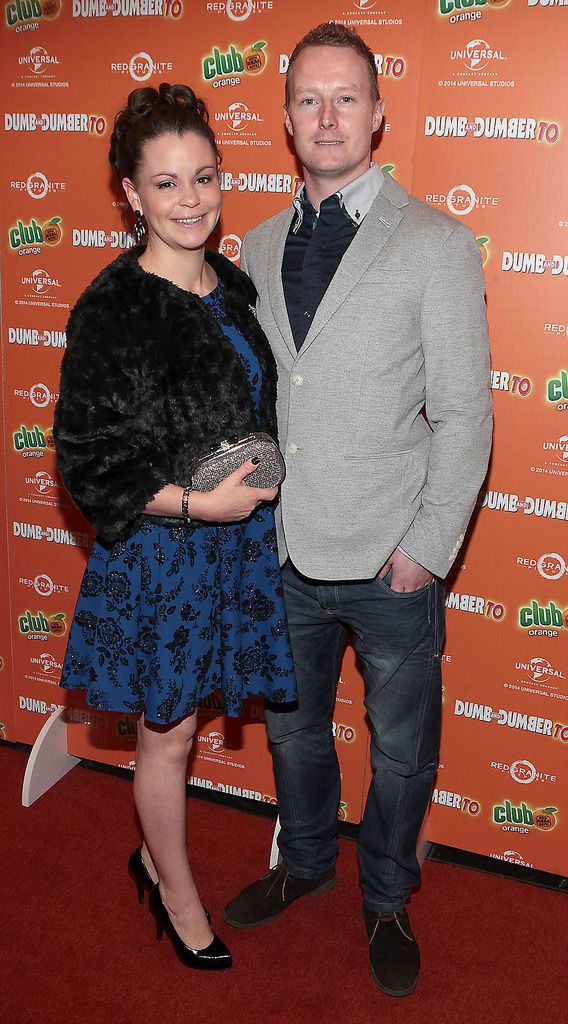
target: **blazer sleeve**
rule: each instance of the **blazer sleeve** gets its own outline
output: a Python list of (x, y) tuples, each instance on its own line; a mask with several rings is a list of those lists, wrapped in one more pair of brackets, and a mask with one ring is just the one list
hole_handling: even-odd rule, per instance
[(161, 395), (152, 393), (152, 383), (143, 359), (137, 360), (127, 339), (133, 328), (125, 324), (126, 314), (114, 316), (99, 303), (79, 301), (71, 315), (67, 330), (67, 348), (61, 364), (60, 396), (55, 409), (54, 430), (58, 468), (64, 483), (75, 504), (104, 541), (112, 542), (131, 533), (145, 505), (170, 479), (167, 455), (159, 450), (153, 438), (156, 407)]
[(446, 576), (459, 551), (487, 469), (492, 437), (492, 405), (490, 387), (489, 344), (484, 296), (485, 286), (479, 250), (471, 231), (459, 224), (447, 238), (439, 254), (423, 299), (421, 329), (426, 381), (426, 415), (433, 431), (426, 482), (419, 511), (406, 534), (400, 541), (400, 548), (417, 562), (441, 578)]
[(252, 276), (249, 268), (249, 252), (248, 254), (249, 243), (248, 232), (244, 237), (242, 242), (239, 261), (240, 265), (240, 269), (250, 277)]

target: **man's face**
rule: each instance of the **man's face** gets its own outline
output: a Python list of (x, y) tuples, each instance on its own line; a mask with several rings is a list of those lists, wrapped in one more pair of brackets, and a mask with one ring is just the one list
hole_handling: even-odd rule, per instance
[(384, 102), (372, 99), (369, 71), (365, 61), (352, 47), (322, 45), (309, 47), (302, 51), (294, 63), (290, 73), (290, 99), (285, 111), (286, 128), (293, 138), (296, 153), (304, 168), (307, 177), (327, 179), (337, 187), (348, 183), (366, 170), (369, 165), (372, 134), (380, 127)]

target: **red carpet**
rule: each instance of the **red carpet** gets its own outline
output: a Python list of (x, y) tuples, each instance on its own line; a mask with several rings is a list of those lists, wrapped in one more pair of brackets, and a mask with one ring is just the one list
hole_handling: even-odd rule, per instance
[(30, 809), (21, 808), (21, 784), (27, 752), (0, 745), (0, 769), (3, 789), (1, 837), (3, 947), (0, 972), (0, 1019), (8, 1024), (292, 1024), (470, 1024), (558, 1024), (566, 1020), (566, 904), (557, 893), (451, 866), (426, 863), (422, 891), (412, 899), (411, 915), (422, 949), (423, 973), (415, 995), (398, 1001), (383, 995), (370, 979), (357, 882), (355, 844), (342, 841), (337, 886), (333, 893), (301, 902), (271, 926), (251, 932), (235, 931), (220, 921), (221, 906), (243, 885), (266, 870), (273, 823), (241, 812), (190, 799), (190, 842), (194, 872), (213, 922), (234, 953), (234, 970), (211, 977), (180, 966), (168, 941), (157, 944), (148, 910), (138, 905), (133, 884), (126, 871), (127, 856), (137, 843), (130, 781), (78, 767)]

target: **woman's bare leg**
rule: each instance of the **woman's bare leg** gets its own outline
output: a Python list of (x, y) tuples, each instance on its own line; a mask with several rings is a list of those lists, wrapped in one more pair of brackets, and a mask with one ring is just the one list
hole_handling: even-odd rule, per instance
[(160, 893), (176, 930), (188, 947), (203, 949), (212, 941), (213, 935), (205, 916), (188, 861), (186, 826), (186, 779), (187, 763), (197, 723), (197, 715), (193, 714), (168, 727), (147, 723), (143, 717), (139, 720), (134, 787), (134, 797), (144, 836), (142, 856), (151, 874), (159, 877)]

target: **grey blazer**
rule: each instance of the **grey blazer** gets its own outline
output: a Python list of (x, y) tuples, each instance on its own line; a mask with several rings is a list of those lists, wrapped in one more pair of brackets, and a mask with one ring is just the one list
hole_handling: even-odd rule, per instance
[(437, 576), (445, 577), (458, 553), (487, 468), (492, 428), (487, 327), (481, 258), (470, 229), (410, 196), (389, 175), (341, 262), (317, 312), (300, 352), (296, 352), (285, 303), (281, 271), (285, 240), (295, 210), (291, 207), (250, 230), (243, 242), (241, 265), (250, 275), (258, 292), (257, 314), (277, 360), (279, 436), (287, 467), (277, 521), (281, 561), (289, 555), (297, 569), (307, 577), (325, 580), (366, 579), (374, 577), (397, 546)]

